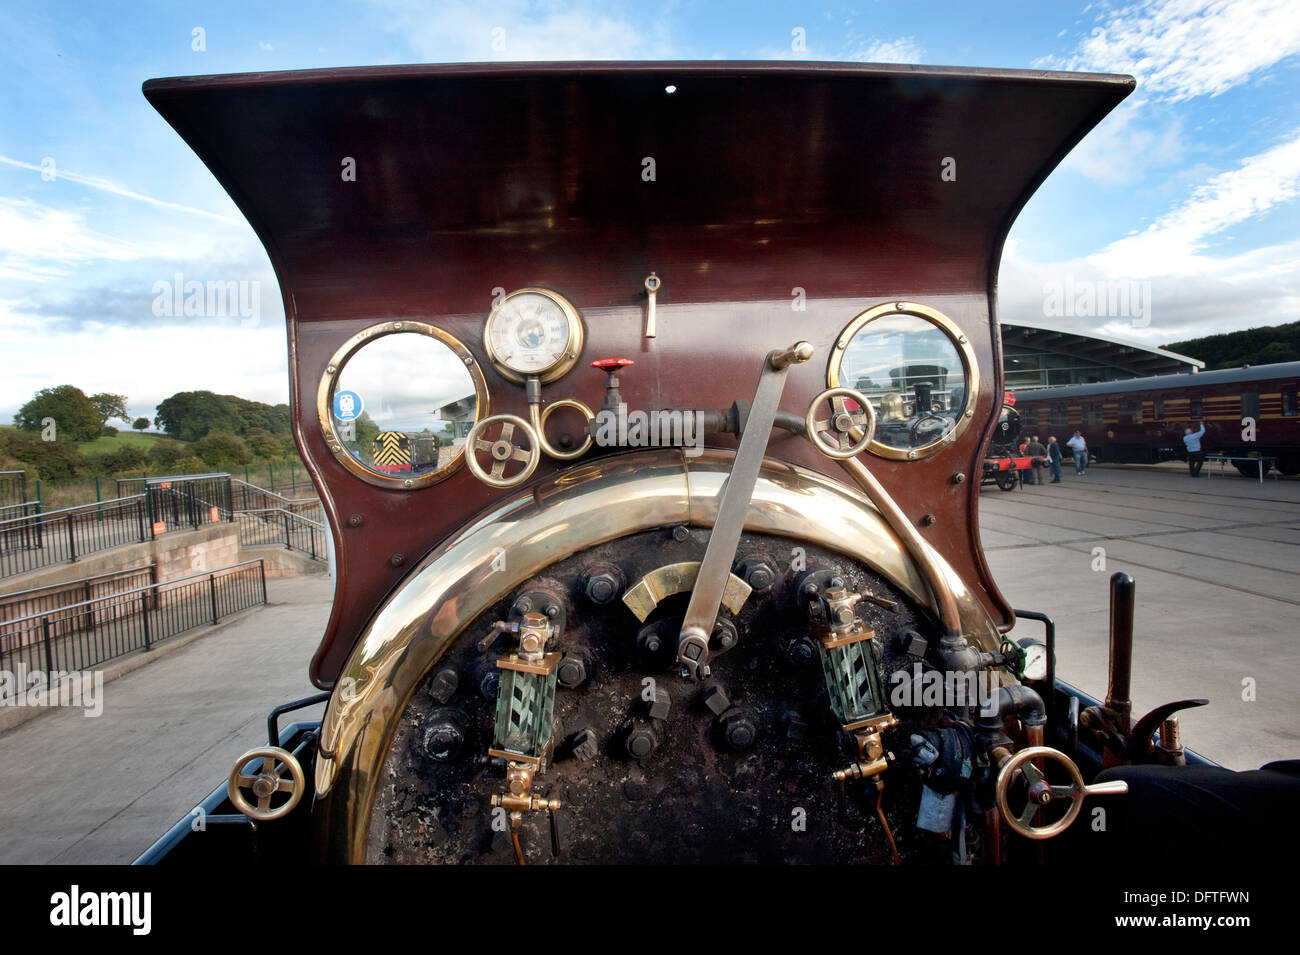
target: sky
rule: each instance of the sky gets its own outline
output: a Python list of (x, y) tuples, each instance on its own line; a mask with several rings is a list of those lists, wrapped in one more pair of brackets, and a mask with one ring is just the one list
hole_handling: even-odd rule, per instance
[[(6, 421), (37, 389), (63, 384), (128, 395), (130, 413), (153, 418), (157, 402), (176, 391), (205, 389), (274, 403), (288, 401), (285, 334), (277, 284), (262, 246), (222, 188), (139, 92), (144, 79), (165, 76), (421, 62), (605, 59), (799, 59), (1116, 72), (1137, 76), (1138, 89), (1077, 148), (1028, 203), (1007, 239), (998, 286), (1001, 319), (1078, 328), (1151, 345), (1300, 319), (1300, 8), (1298, 0), (1145, 0), (1133, 3), (889, 1), (844, 4), (741, 2), (583, 2), (366, 0), (338, 3), (0, 2), (0, 361), (0, 421)], [(177, 278), (241, 282), (226, 318), (173, 315), (166, 287)], [(1061, 301), (1083, 287), (1132, 292), (1124, 313), (1081, 318)]]

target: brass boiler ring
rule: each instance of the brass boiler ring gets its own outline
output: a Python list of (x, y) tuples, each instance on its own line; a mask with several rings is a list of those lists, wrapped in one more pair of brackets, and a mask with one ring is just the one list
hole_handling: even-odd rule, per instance
[[(590, 424), (595, 415), (590, 408), (578, 400), (565, 398), (555, 401), (547, 405), (544, 411), (540, 411), (538, 403), (530, 403), (530, 418), (532, 426), (538, 437), (541, 450), (551, 457), (560, 460), (573, 460), (585, 454), (592, 446), (593, 438), (590, 432)], [(567, 452), (554, 448), (546, 438), (546, 425), (551, 415), (557, 410), (565, 407), (571, 408), (582, 414), (588, 427), (585, 441), (575, 449)]]

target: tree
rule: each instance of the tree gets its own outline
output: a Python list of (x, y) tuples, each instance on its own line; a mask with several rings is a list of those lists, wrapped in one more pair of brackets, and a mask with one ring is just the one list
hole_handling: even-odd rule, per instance
[(127, 396), (108, 393), (98, 393), (88, 398), (101, 418), (101, 425), (106, 425), (109, 420), (116, 418), (130, 424), (131, 419), (126, 409)]
[(157, 405), (156, 424), (171, 435), (184, 441), (195, 441), (213, 430), (234, 432), (240, 423), (225, 397), (206, 391), (178, 392)]
[(148, 429), (150, 425), (150, 420), (146, 417), (142, 416), (135, 419), (132, 426), (136, 431), (143, 431)]
[(53, 420), (56, 438), (72, 441), (90, 441), (101, 434), (104, 420), (90, 399), (77, 386), (63, 385), (38, 391), (33, 398), (21, 407), (14, 420), (16, 426), (26, 432), (40, 432), (46, 429), (47, 418)]
[(213, 431), (194, 443), (191, 447), (192, 452), (210, 467), (226, 466), (241, 466), (252, 462), (252, 456), (243, 439), (229, 432)]

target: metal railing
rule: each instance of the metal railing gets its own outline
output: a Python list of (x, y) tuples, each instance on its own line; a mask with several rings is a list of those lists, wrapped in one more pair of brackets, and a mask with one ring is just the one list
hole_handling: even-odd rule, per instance
[(144, 482), (150, 525), (154, 536), (184, 527), (197, 529), (205, 524), (232, 520), (233, 507), (231, 477), (227, 472), (202, 475), (152, 478)]
[(323, 512), (319, 498), (313, 497), (291, 498), (239, 479), (231, 477), (232, 497), (235, 510), (244, 512), (271, 509), (283, 509), (313, 521), (323, 522)]
[(325, 562), (327, 558), (324, 523), (308, 519), (282, 508), (262, 508), (235, 512), (241, 547), (280, 544), (290, 550), (296, 550), (309, 554), (311, 559)]
[[(9, 621), (33, 615), (58, 611), (75, 604), (90, 601), (156, 583), (156, 565), (142, 567), (87, 577), (80, 580), (0, 595), (0, 636), (9, 635)], [(76, 621), (70, 621), (68, 626), (75, 626)]]
[(265, 571), (261, 558), (210, 571), (85, 601), (50, 612), (32, 614), (9, 622), (0, 638), (0, 670), (16, 673), (21, 666), (28, 672), (43, 671), (48, 675), (89, 669), (134, 651), (146, 650), (168, 638), (202, 625), (215, 624), (223, 617), (266, 603)]
[(20, 470), (0, 470), (0, 505), (7, 507), (27, 503), (26, 471)]
[(0, 579), (55, 564), (76, 561), (80, 556), (150, 539), (151, 530), (146, 518), (145, 496), (117, 499), (0, 521)]

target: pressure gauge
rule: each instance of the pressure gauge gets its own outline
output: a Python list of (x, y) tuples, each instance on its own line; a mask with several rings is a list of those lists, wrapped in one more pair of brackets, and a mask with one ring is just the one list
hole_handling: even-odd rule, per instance
[(510, 381), (523, 382), (528, 376), (537, 376), (542, 383), (552, 382), (566, 374), (578, 360), (583, 346), (583, 327), (575, 307), (563, 297), (549, 290), (538, 288), (525, 288), (506, 295), (492, 310), (487, 319), (484, 334), (485, 350), (495, 369)]

